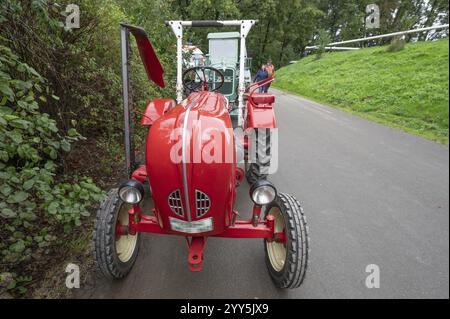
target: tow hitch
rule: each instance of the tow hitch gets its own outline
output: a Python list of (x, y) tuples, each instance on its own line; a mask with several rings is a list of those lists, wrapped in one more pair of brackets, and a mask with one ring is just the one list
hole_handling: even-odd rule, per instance
[(188, 263), (190, 271), (197, 272), (202, 270), (203, 262), (203, 252), (206, 241), (205, 237), (192, 237), (191, 241), (189, 243), (189, 238), (186, 238), (189, 250), (188, 257)]

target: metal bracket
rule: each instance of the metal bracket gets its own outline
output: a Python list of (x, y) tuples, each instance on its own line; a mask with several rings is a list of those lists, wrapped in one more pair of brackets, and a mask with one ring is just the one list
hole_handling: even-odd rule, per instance
[(168, 22), (172, 29), (174, 33), (177, 38), (182, 37), (183, 30), (182, 21), (172, 21)]
[(241, 25), (241, 37), (245, 37), (246, 38), (251, 28), (255, 23), (255, 20), (242, 20)]

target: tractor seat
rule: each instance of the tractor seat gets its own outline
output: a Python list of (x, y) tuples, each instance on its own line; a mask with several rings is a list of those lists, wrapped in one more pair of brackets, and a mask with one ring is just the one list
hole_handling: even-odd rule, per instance
[(254, 103), (258, 105), (261, 104), (273, 104), (275, 100), (275, 96), (271, 94), (265, 93), (253, 93), (251, 96), (252, 99)]

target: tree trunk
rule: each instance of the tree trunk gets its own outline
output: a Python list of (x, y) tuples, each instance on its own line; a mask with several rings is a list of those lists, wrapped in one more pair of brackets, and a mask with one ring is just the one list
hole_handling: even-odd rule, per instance
[(283, 54), (283, 52), (287, 44), (287, 42), (286, 35), (283, 39), (283, 40), (279, 56), (278, 61), (278, 65), (280, 66), (282, 65), (281, 61)]
[(261, 55), (260, 54), (261, 58), (264, 54), (267, 42), (268, 35), (269, 33), (271, 20), (269, 18), (267, 25), (265, 34), (264, 39), (262, 44)]

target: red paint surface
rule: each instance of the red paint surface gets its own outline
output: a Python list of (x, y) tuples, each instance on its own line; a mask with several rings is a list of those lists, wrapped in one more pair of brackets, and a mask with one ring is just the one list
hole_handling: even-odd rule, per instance
[[(190, 160), (187, 164), (187, 177), (191, 212), (190, 217), (192, 221), (202, 218), (213, 217), (214, 229), (210, 232), (198, 234), (202, 236), (222, 233), (231, 222), (232, 210), (235, 199), (236, 167), (234, 136), (230, 117), (226, 105), (226, 100), (220, 93), (210, 92), (195, 92), (180, 104), (168, 111), (165, 115), (154, 122), (148, 133), (146, 149), (146, 165), (156, 210), (164, 229), (170, 229), (169, 216), (188, 221), (183, 183), (181, 158), (182, 132), (184, 118), (187, 106), (191, 105), (187, 128), (189, 135), (187, 143), (187, 153)], [(195, 190), (202, 191), (209, 196), (211, 203), (209, 211), (198, 219), (195, 212)], [(168, 194), (178, 189), (180, 190), (185, 216), (181, 217), (175, 214), (168, 205)], [(216, 155), (221, 154), (220, 162), (206, 162), (203, 157), (214, 145), (218, 146), (211, 154)], [(221, 150), (216, 153), (217, 148)]]
[(171, 99), (153, 99), (148, 103), (146, 107), (143, 115), (141, 119), (141, 125), (147, 126), (152, 124), (171, 109), (176, 106), (175, 100)]
[(135, 29), (130, 29), (130, 31), (134, 36), (136, 40), (141, 59), (145, 67), (148, 78), (154, 82), (159, 86), (163, 88), (165, 87), (163, 76), (164, 71), (156, 54), (147, 36), (146, 35), (136, 31)]

